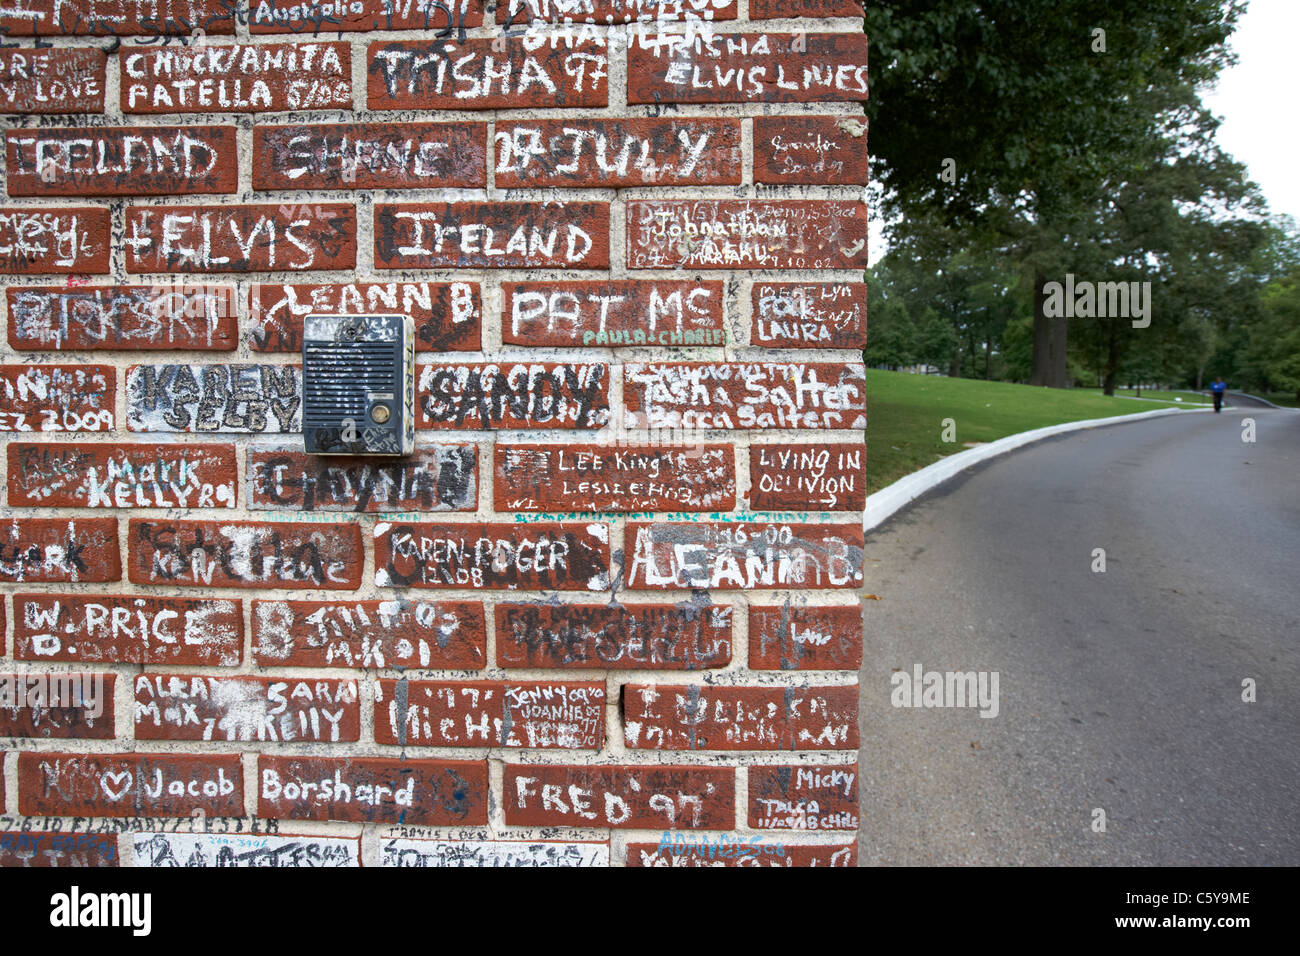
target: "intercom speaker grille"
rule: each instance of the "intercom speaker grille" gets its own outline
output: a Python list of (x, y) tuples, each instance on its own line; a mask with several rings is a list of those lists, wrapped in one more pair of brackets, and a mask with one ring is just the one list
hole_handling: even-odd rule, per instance
[(396, 377), (397, 370), (392, 361), (393, 346), (388, 343), (359, 342), (353, 345), (308, 344), (304, 350), (304, 395), (306, 404), (305, 427), (324, 427), (335, 425), (347, 417), (361, 423), (367, 412), (369, 394), (374, 392), (400, 394)]
[(303, 424), (305, 449), (311, 453), (330, 455), (407, 455), (414, 449), (414, 322), (406, 315), (310, 315), (304, 320), (303, 359)]

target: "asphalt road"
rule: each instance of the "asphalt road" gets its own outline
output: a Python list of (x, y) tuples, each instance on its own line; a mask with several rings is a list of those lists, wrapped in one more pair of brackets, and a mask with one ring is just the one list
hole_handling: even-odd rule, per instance
[[(1238, 406), (1221, 414), (1191, 413), (1067, 434), (1003, 456), (954, 479), (868, 535), (866, 553), (866, 616), (865, 665), (861, 673), (861, 864), (1300, 865), (1300, 413)], [(998, 716), (984, 719), (977, 709), (893, 707), (891, 676), (919, 664), (926, 670), (998, 672)], [(1256, 442), (1241, 441), (1245, 416), (1256, 422)], [(1242, 702), (1245, 678), (1256, 681), (1256, 702)], [(1093, 572), (1095, 548), (1105, 548), (1106, 571)], [(1105, 832), (1093, 831), (1096, 808), (1105, 812)]]

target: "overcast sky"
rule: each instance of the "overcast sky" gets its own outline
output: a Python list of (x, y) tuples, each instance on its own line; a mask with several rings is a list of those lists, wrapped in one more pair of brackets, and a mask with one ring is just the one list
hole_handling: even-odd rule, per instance
[(1295, 99), (1300, 89), (1300, 63), (1294, 42), (1300, 33), (1300, 0), (1252, 0), (1229, 44), (1239, 57), (1239, 63), (1222, 74), (1216, 90), (1204, 98), (1207, 106), (1224, 120), (1217, 137), (1228, 153), (1248, 166), (1250, 175), (1260, 186), (1273, 212), (1290, 214), (1300, 220), (1300, 171), (1296, 167), (1296, 151), (1300, 146)]
[[(1300, 91), (1300, 58), (1295, 43), (1300, 34), (1300, 0), (1251, 0), (1230, 42), (1240, 61), (1222, 74), (1216, 89), (1205, 96), (1206, 105), (1224, 121), (1218, 131), (1219, 143), (1236, 159), (1246, 164), (1251, 178), (1259, 184), (1273, 212), (1290, 214), (1300, 220), (1300, 112), (1295, 102)], [(878, 219), (872, 219), (870, 240), (870, 259), (873, 264), (887, 251)]]

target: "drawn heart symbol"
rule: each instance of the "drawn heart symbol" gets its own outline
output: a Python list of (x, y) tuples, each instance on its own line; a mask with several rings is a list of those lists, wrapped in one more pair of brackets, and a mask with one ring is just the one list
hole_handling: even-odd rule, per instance
[(101, 775), (101, 788), (108, 799), (114, 801), (121, 799), (129, 791), (132, 780), (132, 772), (128, 770), (117, 773), (108, 770)]

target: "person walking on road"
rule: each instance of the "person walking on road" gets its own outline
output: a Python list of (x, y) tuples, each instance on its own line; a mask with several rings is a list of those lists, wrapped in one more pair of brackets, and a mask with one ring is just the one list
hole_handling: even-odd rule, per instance
[(1213, 399), (1215, 413), (1220, 413), (1226, 389), (1226, 385), (1223, 379), (1219, 377), (1211, 384), (1210, 389)]

